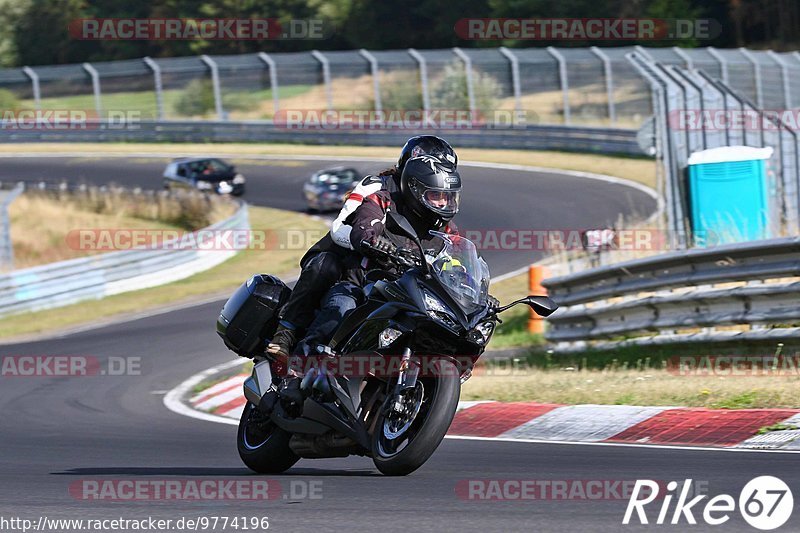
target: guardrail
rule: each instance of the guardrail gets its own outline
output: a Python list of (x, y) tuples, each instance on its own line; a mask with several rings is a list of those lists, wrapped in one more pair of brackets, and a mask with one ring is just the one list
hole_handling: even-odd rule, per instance
[[(140, 249), (112, 252), (13, 271), (0, 276), (0, 317), (15, 314), (59, 307), (85, 300), (98, 299), (115, 294), (157, 286), (185, 278), (216, 266), (236, 254), (238, 250), (205, 250), (198, 246), (178, 247), (171, 249), (170, 242), (176, 241), (168, 241), (158, 250)], [(247, 205), (243, 203), (234, 215), (197, 232), (239, 229), (250, 230)]]
[[(659, 344), (678, 342), (781, 339), (800, 337), (800, 328), (792, 326), (800, 320), (800, 238), (792, 237), (675, 252), (544, 280), (542, 284), (562, 308), (550, 317), (546, 337), (548, 341), (561, 344), (560, 348), (607, 348), (628, 344)], [(721, 327), (747, 325), (750, 330), (730, 331)]]
[[(331, 145), (398, 146), (420, 131), (408, 129), (327, 129), (323, 128), (302, 130), (287, 128), (269, 121), (140, 121), (121, 124), (117, 122), (91, 121), (73, 129), (57, 128), (5, 129), (1, 142), (265, 142)], [(453, 144), (460, 147), (553, 150), (644, 155), (637, 141), (635, 129), (529, 125), (523, 127), (504, 128), (488, 126), (467, 129), (429, 130), (430, 133), (444, 136)]]

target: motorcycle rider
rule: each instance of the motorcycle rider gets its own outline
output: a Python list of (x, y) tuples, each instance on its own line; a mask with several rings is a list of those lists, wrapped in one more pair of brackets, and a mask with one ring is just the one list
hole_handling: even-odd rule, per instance
[[(384, 254), (393, 255), (398, 248), (412, 250), (416, 248), (406, 237), (392, 234), (385, 226), (387, 211), (394, 211), (402, 215), (410, 222), (426, 250), (432, 248), (435, 254), (441, 247), (441, 239), (430, 234), (430, 230), (456, 234), (457, 229), (452, 219), (458, 213), (462, 186), (460, 176), (455, 167), (432, 155), (421, 155), (407, 160), (403, 166), (399, 189), (392, 188), (388, 183), (367, 197), (344, 222), (351, 226), (350, 241), (354, 245), (353, 257), (357, 262), (351, 261), (347, 277), (328, 291), (324, 299), (320, 310), (299, 346), (303, 355), (310, 355), (319, 344), (327, 344), (346, 314), (362, 303), (363, 295), (364, 275), (376, 262), (380, 264)], [(304, 398), (304, 392), (300, 390), (300, 381), (298, 373), (290, 372), (288, 377), (282, 382), (279, 393), (288, 404), (301, 405)], [(424, 260), (432, 261), (432, 257)]]
[(374, 176), (368, 176), (361, 181), (347, 198), (341, 211), (332, 224), (331, 231), (309, 249), (301, 260), (301, 273), (289, 300), (280, 312), (280, 324), (266, 351), (277, 359), (285, 359), (291, 354), (299, 334), (310, 326), (324, 296), (339, 281), (345, 279), (358, 279), (359, 272), (363, 269), (360, 264), (362, 257), (356, 250), (359, 240), (354, 247), (351, 242), (352, 221), (354, 214), (368, 198), (384, 189), (390, 192), (400, 192), (400, 177), (408, 160), (426, 154), (436, 156), (442, 164), (456, 170), (457, 164), (457, 154), (446, 141), (433, 135), (420, 135), (408, 139), (401, 151), (397, 165)]

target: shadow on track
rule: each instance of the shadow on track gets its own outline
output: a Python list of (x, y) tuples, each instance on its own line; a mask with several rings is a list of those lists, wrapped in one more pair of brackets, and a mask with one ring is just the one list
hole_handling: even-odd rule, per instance
[[(50, 475), (69, 476), (98, 476), (113, 475), (136, 476), (189, 476), (193, 477), (214, 476), (224, 476), (228, 477), (237, 476), (245, 477), (258, 475), (245, 468), (174, 467), (97, 467), (95, 468), (79, 468), (58, 472), (51, 472)], [(353, 477), (383, 477), (379, 472), (372, 470), (325, 470), (309, 468), (293, 468), (282, 474), (276, 476)]]

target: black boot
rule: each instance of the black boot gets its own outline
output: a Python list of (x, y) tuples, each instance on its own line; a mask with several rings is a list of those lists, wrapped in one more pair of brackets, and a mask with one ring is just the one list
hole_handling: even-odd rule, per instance
[(267, 349), (267, 353), (272, 355), (279, 359), (287, 359), (291, 353), (296, 343), (296, 335), (294, 330), (279, 325)]
[(293, 374), (284, 378), (280, 384), (278, 390), (278, 395), (285, 410), (290, 416), (299, 417), (302, 413), (302, 407), (306, 396), (301, 389), (301, 379)]

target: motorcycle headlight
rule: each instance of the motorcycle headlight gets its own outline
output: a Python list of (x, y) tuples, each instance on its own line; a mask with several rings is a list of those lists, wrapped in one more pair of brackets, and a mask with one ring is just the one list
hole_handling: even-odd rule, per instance
[(454, 329), (458, 327), (458, 322), (444, 303), (438, 298), (427, 291), (423, 291), (424, 303), (427, 312), (430, 317), (445, 324), (449, 327)]
[(391, 328), (385, 328), (379, 335), (378, 342), (379, 348), (385, 348), (392, 344), (397, 338), (401, 336), (401, 332), (395, 329)]
[(481, 345), (486, 345), (490, 340), (495, 328), (494, 322), (488, 321), (480, 324), (469, 333), (469, 339)]
[(241, 174), (237, 173), (234, 178), (233, 181), (234, 184), (244, 184), (246, 180), (245, 181), (245, 177)]
[(196, 183), (196, 187), (201, 190), (209, 190), (213, 188), (213, 186), (211, 182), (200, 180), (199, 179)]
[(447, 313), (450, 312), (440, 299), (426, 291), (423, 292), (424, 298), (424, 303), (426, 307), (426, 310)]

